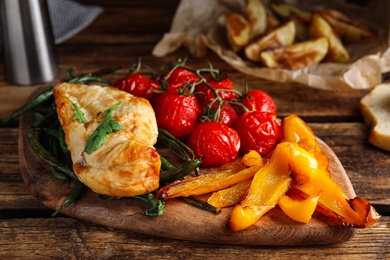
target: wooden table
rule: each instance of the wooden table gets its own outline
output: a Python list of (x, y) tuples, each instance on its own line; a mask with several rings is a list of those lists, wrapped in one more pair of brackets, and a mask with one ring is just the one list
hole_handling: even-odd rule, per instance
[[(290, 259), (299, 258), (364, 259), (390, 259), (390, 153), (376, 148), (369, 144), (367, 140), (369, 129), (364, 123), (357, 106), (360, 99), (367, 91), (331, 92), (317, 90), (295, 84), (278, 84), (247, 76), (236, 71), (210, 52), (206, 59), (193, 59), (193, 64), (197, 67), (207, 66), (209, 60), (214, 67), (225, 70), (233, 81), (243, 85), (246, 78), (250, 85), (266, 91), (275, 99), (280, 117), (295, 113), (307, 121), (318, 137), (324, 140), (335, 152), (344, 166), (358, 195), (369, 200), (382, 216), (379, 222), (371, 228), (358, 230), (357, 234), (350, 240), (340, 244), (312, 246), (273, 247), (218, 245), (166, 239), (131, 233), (89, 223), (64, 216), (50, 217), (53, 211), (42, 204), (28, 192), (21, 176), (18, 155), (18, 124), (0, 127), (0, 258), (46, 259), (51, 258), (77, 259), (92, 258), (106, 259), (117, 258), (184, 259), (209, 258), (217, 259), (228, 258), (266, 258)], [(104, 13), (90, 26), (79, 34), (58, 46), (61, 66), (63, 71), (74, 66), (79, 73), (96, 70), (103, 67), (119, 65), (126, 69), (142, 57), (143, 62), (151, 66), (158, 66), (188, 54), (186, 48), (164, 58), (152, 57), (151, 50), (169, 28), (179, 0), (159, 1), (155, 0), (111, 1), (82, 0), (87, 4), (97, 4), (104, 7)], [(25, 102), (30, 93), (35, 90), (35, 86), (16, 87), (7, 85), (2, 72), (0, 87), (0, 116), (4, 117), (14, 109)]]

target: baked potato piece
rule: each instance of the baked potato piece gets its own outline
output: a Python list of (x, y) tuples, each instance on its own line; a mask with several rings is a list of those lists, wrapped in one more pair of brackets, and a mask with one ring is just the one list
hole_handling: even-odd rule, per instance
[(323, 9), (318, 11), (318, 12), (332, 27), (339, 36), (341, 40), (347, 43), (350, 43), (376, 39), (378, 36), (376, 32), (369, 26), (355, 20), (353, 20), (340, 12), (332, 9)]
[(249, 22), (247, 21), (245, 17), (237, 13), (230, 13), (226, 15), (226, 25), (227, 35), (228, 41), (232, 50), (236, 52), (240, 51), (243, 47), (249, 43), (250, 38), (251, 26)]
[(255, 37), (264, 33), (265, 33), (267, 26), (267, 14), (266, 9), (262, 1), (260, 0), (245, 0), (245, 15), (247, 18), (251, 26), (251, 37)]
[(345, 63), (349, 62), (349, 54), (339, 37), (328, 22), (323, 18), (319, 12), (315, 11), (312, 15), (312, 18), (309, 29), (310, 37), (314, 39), (322, 37), (326, 37), (329, 42), (329, 49), (327, 54), (325, 60), (330, 62)]
[(281, 24), (280, 20), (276, 17), (274, 15), (268, 8), (267, 11), (267, 26), (265, 34), (266, 33), (267, 33), (274, 29), (278, 26), (282, 25)]
[(247, 59), (253, 62), (257, 62), (261, 61), (260, 57), (260, 53), (264, 50), (277, 47), (283, 46), (290, 45), (294, 42), (296, 33), (295, 24), (292, 20), (278, 27), (263, 37), (256, 41), (248, 45), (244, 48), (244, 52)]
[(280, 47), (264, 51), (260, 53), (260, 59), (264, 65), (270, 68), (277, 68), (293, 70), (299, 69), (316, 64), (322, 61), (326, 55), (328, 51), (328, 41), (325, 37), (321, 37), (316, 39), (298, 43), (288, 46)]
[(275, 14), (283, 19), (288, 19), (295, 18), (300, 21), (304, 23), (309, 23), (311, 18), (311, 13), (289, 4), (283, 3), (271, 3), (270, 5), (272, 10)]
[(283, 3), (272, 3), (271, 6), (271, 10), (279, 17), (285, 20), (291, 20), (295, 22), (296, 28), (296, 38), (301, 41), (304, 41), (309, 39), (309, 34), (308, 30), (311, 18), (311, 13), (300, 9), (291, 5)]

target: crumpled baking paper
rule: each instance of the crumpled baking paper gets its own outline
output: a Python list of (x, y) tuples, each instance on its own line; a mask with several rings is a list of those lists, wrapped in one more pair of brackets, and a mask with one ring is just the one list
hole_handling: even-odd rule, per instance
[[(159, 58), (175, 51), (182, 46), (187, 47), (191, 55), (201, 58), (206, 56), (208, 50), (215, 52), (221, 59), (239, 71), (248, 75), (278, 82), (296, 82), (313, 88), (337, 91), (351, 89), (370, 89), (382, 82), (382, 73), (390, 72), (389, 5), (389, 1), (371, 0), (366, 7), (335, 0), (324, 1), (316, 0), (309, 1), (285, 0), (286, 3), (292, 4), (309, 11), (323, 7), (331, 8), (341, 11), (346, 15), (369, 25), (376, 30), (379, 35), (379, 39), (375, 41), (360, 43), (352, 45), (345, 45), (351, 56), (350, 64), (324, 63), (294, 71), (281, 69), (273, 69), (259, 66), (246, 61), (237, 54), (230, 50), (227, 42), (223, 16), (229, 12), (243, 13), (244, 7), (244, 1), (236, 0), (181, 0), (175, 15), (170, 29), (157, 44), (151, 53)], [(266, 5), (269, 1), (263, 0)]]

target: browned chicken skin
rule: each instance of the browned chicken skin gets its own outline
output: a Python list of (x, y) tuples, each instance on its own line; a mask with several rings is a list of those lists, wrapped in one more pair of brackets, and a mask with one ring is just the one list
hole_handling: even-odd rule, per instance
[[(61, 83), (56, 85), (53, 89), (58, 116), (65, 134), (65, 140), (71, 155), (74, 171), (80, 181), (97, 193), (115, 197), (135, 196), (148, 193), (156, 189), (159, 184), (159, 173), (161, 164), (158, 153), (153, 146), (157, 141), (158, 130), (153, 109), (148, 101), (112, 87), (104, 87), (96, 85), (90, 85)], [(85, 152), (87, 138), (91, 135), (102, 122), (102, 116), (106, 110), (114, 106), (120, 100), (120, 105), (113, 110), (112, 115), (116, 121), (121, 125), (122, 129), (108, 133), (101, 147), (89, 154)], [(87, 123), (82, 123), (74, 119), (75, 109), (72, 102), (81, 108)]]

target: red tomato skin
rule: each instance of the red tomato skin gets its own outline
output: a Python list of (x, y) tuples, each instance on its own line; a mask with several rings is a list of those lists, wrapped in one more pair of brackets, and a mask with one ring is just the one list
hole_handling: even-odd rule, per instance
[[(226, 125), (230, 127), (232, 127), (235, 123), (239, 116), (238, 112), (234, 109), (234, 107), (227, 103), (223, 103), (220, 107), (219, 117), (218, 117), (216, 122), (218, 122)], [(213, 103), (211, 108), (213, 112), (213, 114), (216, 113), (218, 105), (216, 101), (215, 103)], [(201, 104), (203, 105), (200, 105), (201, 110), (200, 108), (201, 113), (204, 112), (206, 104)], [(213, 118), (210, 118), (211, 121), (213, 121)]]
[(160, 84), (156, 81), (144, 75), (137, 73), (135, 73), (123, 78), (116, 81), (113, 85), (115, 87), (119, 89), (129, 93), (137, 97), (142, 97), (146, 99), (150, 100), (157, 94), (154, 91), (162, 90)]
[[(224, 77), (220, 82), (216, 80), (211, 77), (207, 77), (206, 80), (211, 87), (215, 89), (219, 90), (218, 96), (219, 95), (223, 101), (231, 101), (238, 98), (238, 94), (230, 91), (222, 91), (225, 90), (235, 90), (235, 88), (233, 82), (228, 77)], [(196, 96), (200, 104), (201, 103), (209, 103), (214, 100), (216, 96), (215, 95), (212, 89), (205, 84), (203, 82), (202, 84), (198, 84), (195, 88), (195, 90)]]
[(238, 112), (229, 104), (225, 103), (221, 105), (221, 110), (220, 115), (217, 121), (230, 127), (231, 127), (234, 125), (237, 120), (239, 116)]
[(245, 153), (249, 152), (250, 150), (254, 150), (262, 155), (266, 155), (274, 149), (278, 142), (282, 139), (282, 135), (281, 122), (274, 114), (257, 111), (250, 111), (252, 112), (247, 112), (241, 115), (236, 122), (235, 128), (241, 140), (241, 145), (240, 152)]
[(276, 105), (272, 97), (265, 92), (260, 90), (249, 90), (246, 95), (241, 101), (242, 104), (250, 111), (256, 111), (265, 112), (269, 113), (276, 114)]
[(187, 96), (181, 95), (177, 93), (167, 91), (162, 93), (155, 97), (152, 101), (152, 105), (154, 109), (156, 117), (158, 127), (159, 127), (167, 131), (177, 138), (184, 139), (195, 129), (199, 115), (199, 104), (194, 96)]
[(165, 79), (168, 84), (168, 91), (174, 92), (177, 93), (180, 89), (188, 84), (191, 84), (196, 82), (200, 80), (198, 76), (194, 73), (193, 72), (183, 68), (177, 67), (179, 68), (176, 68), (172, 71), (168, 72), (164, 77)]
[(235, 159), (239, 153), (240, 145), (240, 138), (235, 130), (223, 124), (215, 122), (206, 122), (208, 123), (199, 124), (191, 134), (188, 141), (188, 146), (194, 151), (196, 158), (203, 158), (201, 166), (204, 167), (219, 167)]

